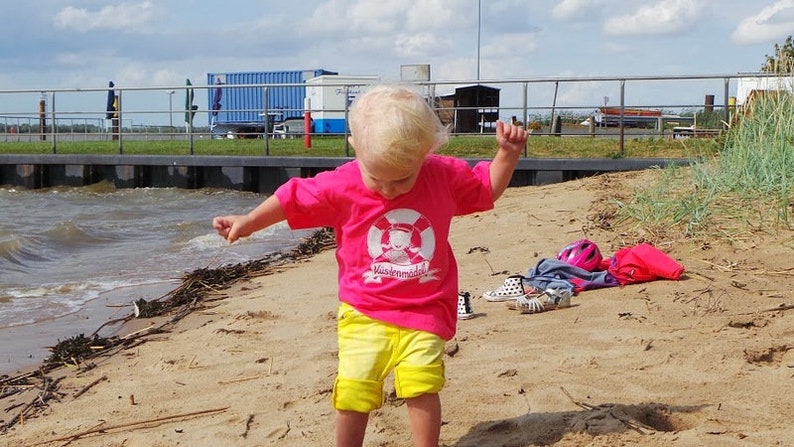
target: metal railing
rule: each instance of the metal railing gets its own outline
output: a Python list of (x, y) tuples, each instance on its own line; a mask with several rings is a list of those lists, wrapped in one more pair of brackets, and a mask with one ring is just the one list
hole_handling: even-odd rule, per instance
[[(54, 154), (60, 141), (117, 141), (120, 155), (125, 139), (184, 140), (192, 153), (195, 138), (262, 137), (267, 154), (271, 138), (307, 134), (292, 130), (282, 122), (285, 116), (301, 116), (308, 112), (316, 122), (323, 116), (336, 116), (346, 122), (349, 100), (342, 107), (314, 104), (307, 111), (304, 104), (279, 104), (278, 92), (284, 89), (311, 88), (308, 84), (264, 84), (236, 85), (227, 84), (156, 87), (113, 87), (115, 108), (108, 109), (108, 87), (93, 88), (0, 90), (0, 142), (48, 141)], [(669, 125), (693, 124), (700, 112), (707, 110), (717, 114), (722, 125), (727, 125), (736, 111), (732, 91), (737, 79), (747, 77), (772, 77), (772, 74), (750, 73), (744, 74), (719, 75), (563, 77), (415, 82), (416, 86), (424, 91), (444, 122), (449, 125), (454, 135), (467, 135), (491, 132), (496, 119), (517, 121), (535, 132), (558, 136), (584, 136), (616, 138), (622, 153), (625, 137), (637, 135), (671, 135)], [(234, 98), (237, 92), (255, 92), (246, 105), (213, 110), (212, 95), (218, 87), (224, 88), (227, 98)], [(596, 124), (597, 112), (610, 103), (607, 95), (596, 105), (591, 99), (595, 90), (617, 95), (617, 103), (611, 106), (620, 113)], [(350, 97), (350, 91), (360, 85), (340, 83), (321, 85)], [(225, 121), (223, 117), (241, 113), (253, 114), (258, 118), (244, 123)], [(330, 132), (315, 128), (309, 131), (310, 136), (331, 134), (346, 135), (348, 131), (345, 124), (342, 129)], [(653, 110), (661, 113), (641, 120), (629, 113), (638, 110)], [(579, 124), (583, 120), (589, 120), (589, 126), (560, 126), (561, 123)], [(252, 132), (219, 131), (218, 129), (248, 129)], [(199, 97), (205, 97), (206, 109), (197, 104)], [(174, 93), (185, 100), (174, 106)]]

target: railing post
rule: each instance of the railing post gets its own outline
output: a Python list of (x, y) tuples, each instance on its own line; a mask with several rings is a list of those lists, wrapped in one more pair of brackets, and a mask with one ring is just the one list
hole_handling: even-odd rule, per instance
[[(528, 113), (528, 83), (524, 81), (522, 86), (523, 92), (523, 127), (526, 131), (528, 128), (528, 122), (529, 118)], [(529, 139), (527, 139), (527, 143), (525, 144), (524, 153), (524, 157), (528, 156)]]
[(263, 102), (264, 106), (263, 110), (264, 126), (265, 152), (265, 155), (270, 155), (269, 146), (270, 135), (269, 128), (270, 124), (269, 122), (270, 118), (269, 113), (269, 94), (268, 87), (265, 86), (263, 89)]
[(116, 99), (117, 105), (114, 119), (116, 122), (116, 126), (112, 127), (112, 131), (117, 132), (118, 148), (120, 156), (123, 154), (123, 138), (122, 136), (123, 132), (122, 109), (122, 92), (123, 91), (119, 90)]
[[(345, 156), (350, 157), (350, 151), (349, 138), (350, 134), (349, 121), (349, 101), (346, 99), (344, 102), (345, 106), (344, 111), (344, 115), (345, 129), (344, 134)], [(349, 86), (345, 85), (345, 98), (349, 98)]]
[(730, 79), (726, 77), (724, 80), (724, 111), (723, 130), (728, 130), (731, 121), (729, 100), (730, 94), (729, 87)]
[(51, 136), (51, 141), (52, 153), (55, 154), (57, 153), (57, 141), (56, 132), (57, 124), (55, 118), (55, 93), (54, 90), (52, 94), (51, 105), (51, 127), (52, 131)]
[(193, 92), (192, 87), (188, 87), (188, 90), (186, 91), (186, 95), (189, 99), (190, 105), (189, 103), (187, 112), (188, 122), (188, 134), (189, 152), (190, 156), (194, 154), (194, 137), (193, 120), (194, 116), (193, 105)]
[(624, 125), (625, 103), (625, 79), (620, 80), (620, 107), (619, 130), (619, 152), (622, 158), (624, 154), (624, 139), (625, 135)]
[(551, 108), (550, 125), (550, 134), (553, 134), (554, 130), (554, 124), (556, 104), (558, 92), (559, 85), (559, 81), (555, 81), (554, 94), (553, 99), (553, 103)]

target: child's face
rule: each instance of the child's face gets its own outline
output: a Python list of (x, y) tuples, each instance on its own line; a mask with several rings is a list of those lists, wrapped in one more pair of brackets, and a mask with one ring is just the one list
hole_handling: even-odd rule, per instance
[(359, 164), (361, 171), (363, 181), (367, 188), (378, 193), (386, 199), (391, 200), (411, 190), (416, 182), (421, 165), (411, 169), (405, 170), (399, 170), (377, 163), (366, 163), (359, 159)]

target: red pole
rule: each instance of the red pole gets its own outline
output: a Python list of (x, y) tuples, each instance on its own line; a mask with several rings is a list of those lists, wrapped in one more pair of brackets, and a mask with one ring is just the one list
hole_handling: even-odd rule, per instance
[(304, 148), (311, 148), (311, 114), (310, 110), (311, 106), (311, 102), (310, 98), (305, 98), (304, 103), (305, 110), (304, 113)]

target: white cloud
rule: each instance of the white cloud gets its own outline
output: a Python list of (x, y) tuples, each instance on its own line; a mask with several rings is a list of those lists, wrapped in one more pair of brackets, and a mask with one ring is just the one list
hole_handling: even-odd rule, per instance
[(794, 33), (794, 0), (780, 0), (772, 5), (764, 8), (757, 14), (742, 20), (733, 33), (732, 38), (735, 43), (745, 45), (782, 40), (788, 35)]
[(59, 28), (86, 31), (97, 29), (118, 30), (133, 30), (137, 27), (148, 24), (155, 16), (155, 9), (152, 3), (148, 1), (134, 3), (122, 3), (118, 5), (106, 6), (96, 11), (70, 6), (65, 7), (56, 14), (54, 21)]
[(598, 10), (600, 6), (604, 4), (604, 0), (562, 0), (552, 9), (552, 16), (558, 20), (567, 21), (586, 19), (591, 18), (594, 11)]
[(414, 2), (413, 6), (408, 5), (407, 20), (407, 28), (417, 30), (432, 30), (441, 28), (454, 23), (460, 26), (462, 19), (468, 21), (471, 17), (467, 19), (455, 16), (454, 11), (460, 7), (451, 7), (449, 0), (428, 0), (424, 1)]
[(436, 52), (441, 49), (451, 47), (452, 43), (448, 40), (440, 42), (439, 37), (431, 33), (410, 33), (408, 34), (399, 34), (394, 39), (394, 43), (395, 51), (398, 56), (411, 58), (422, 57)]
[(604, 24), (604, 32), (609, 35), (631, 36), (648, 35), (664, 35), (676, 33), (686, 29), (698, 19), (703, 8), (703, 4), (689, 0), (668, 0), (653, 5), (643, 6), (632, 13), (607, 19)]

